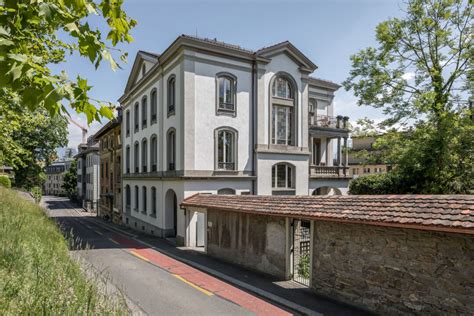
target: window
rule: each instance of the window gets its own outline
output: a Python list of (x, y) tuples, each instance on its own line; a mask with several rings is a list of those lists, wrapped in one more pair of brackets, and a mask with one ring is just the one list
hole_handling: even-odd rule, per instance
[(168, 92), (167, 96), (168, 106), (168, 116), (173, 115), (175, 112), (175, 102), (176, 92), (175, 83), (176, 81), (174, 76), (172, 76), (168, 81)]
[(151, 138), (150, 150), (151, 166), (151, 170), (152, 172), (156, 172), (157, 170), (157, 162), (158, 158), (157, 147), (157, 136), (155, 135), (154, 134)]
[(296, 104), (293, 90), (293, 86), (291, 82), (283, 76), (280, 76), (273, 79), (271, 101), (271, 143), (279, 145), (294, 146), (295, 144), (295, 121), (296, 117), (295, 112)]
[(146, 186), (142, 186), (142, 201), (143, 199), (142, 206), (142, 212), (146, 214), (147, 212), (147, 190)]
[(142, 75), (143, 77), (146, 73), (146, 66), (143, 62), (142, 67)]
[(176, 147), (175, 135), (175, 131), (176, 130), (172, 129), (168, 132), (167, 143), (167, 156), (168, 170), (175, 170), (176, 165), (175, 167), (176, 150), (175, 145)]
[(217, 145), (216, 147), (217, 151), (216, 155), (217, 161), (217, 166), (216, 166), (218, 170), (236, 170), (236, 132), (226, 129), (222, 129), (217, 131)]
[(156, 215), (156, 189), (157, 188), (153, 187), (151, 189), (151, 215)]
[(130, 208), (131, 204), (131, 197), (130, 186), (128, 185), (126, 185), (125, 190), (125, 202), (126, 208)]
[(155, 89), (153, 89), (150, 96), (151, 100), (151, 124), (153, 124), (157, 122), (157, 90)]
[(295, 187), (294, 180), (294, 167), (288, 164), (284, 163), (276, 164), (272, 167), (272, 187), (274, 195), (293, 195)]
[(144, 138), (142, 141), (142, 172), (147, 172), (147, 162), (148, 158), (147, 151), (148, 147), (146, 138), (145, 140)]
[(134, 131), (135, 133), (138, 132), (139, 128), (139, 106), (138, 102), (136, 102), (134, 108), (134, 125), (135, 123)]
[(147, 98), (145, 95), (142, 99), (142, 129), (146, 128), (147, 124)]
[(236, 193), (236, 191), (234, 189), (230, 188), (222, 188), (224, 189), (219, 189), (217, 192), (218, 195), (235, 195)]
[(139, 187), (137, 186), (135, 186), (135, 193), (134, 210), (137, 211), (138, 211), (139, 199)]
[(138, 173), (139, 171), (139, 143), (137, 142), (135, 142), (134, 149), (134, 161), (135, 173)]
[(218, 100), (218, 107), (217, 105), (218, 112), (235, 112), (236, 108), (236, 78), (229, 74), (221, 74), (223, 75), (218, 75), (217, 79), (217, 83), (218, 87), (217, 86), (218, 94), (217, 92)]
[(126, 162), (126, 172), (127, 174), (130, 173), (130, 146), (127, 146), (126, 149), (126, 158), (125, 156)]

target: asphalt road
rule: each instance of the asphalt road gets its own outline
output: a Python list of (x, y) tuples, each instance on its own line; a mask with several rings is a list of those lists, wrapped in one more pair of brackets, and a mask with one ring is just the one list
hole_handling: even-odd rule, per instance
[[(210, 276), (179, 263), (159, 253), (154, 253), (149, 249), (140, 245), (127, 245), (126, 236), (121, 236), (119, 232), (107, 228), (107, 225), (99, 223), (87, 213), (77, 210), (64, 198), (49, 196), (44, 196), (43, 202), (48, 209), (48, 215), (58, 221), (65, 234), (72, 233), (78, 241), (77, 249), (72, 251), (106, 276), (135, 306), (134, 313), (154, 315), (223, 315), (288, 314), (288, 313), (241, 290), (217, 280), (213, 280)], [(215, 287), (219, 287), (220, 292), (215, 293), (188, 281), (192, 277), (210, 283)], [(173, 269), (169, 269), (166, 265), (174, 264)], [(181, 276), (179, 270), (183, 273), (192, 273)], [(245, 304), (251, 301), (253, 305)]]

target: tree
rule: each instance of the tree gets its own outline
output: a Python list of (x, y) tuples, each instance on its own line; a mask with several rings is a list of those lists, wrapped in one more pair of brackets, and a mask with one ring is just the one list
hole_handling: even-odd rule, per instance
[[(376, 30), (376, 38), (379, 44), (377, 48), (371, 47), (363, 50), (351, 57), (352, 69), (344, 85), (347, 90), (353, 90), (359, 105), (367, 105), (383, 109), (388, 118), (382, 123), (386, 127), (411, 125), (411, 133), (390, 134), (394, 143), (389, 155), (397, 165), (397, 178), (407, 183), (405, 187), (407, 192), (440, 193), (467, 193), (473, 191), (474, 154), (472, 144), (474, 133), (472, 113), (467, 100), (473, 92), (472, 87), (468, 84), (473, 72), (468, 70), (472, 67), (474, 53), (470, 41), (472, 37), (472, 2), (460, 0), (408, 0), (406, 14), (403, 19), (394, 18), (379, 24)], [(375, 147), (382, 144), (391, 146), (387, 137), (383, 137), (376, 141)]]
[(66, 172), (63, 179), (63, 183), (62, 187), (68, 197), (72, 200), (74, 200), (77, 196), (77, 161), (73, 160), (71, 163), (70, 169)]
[[(86, 0), (77, 1), (71, 0), (0, 0), (0, 71), (1, 101), (6, 105), (17, 103), (27, 107), (32, 112), (40, 108), (45, 109), (52, 115), (69, 115), (62, 102), (67, 101), (73, 110), (86, 115), (89, 123), (93, 120), (99, 120), (103, 116), (112, 118), (112, 103), (91, 99), (88, 94), (91, 88), (86, 79), (78, 77), (74, 80), (70, 79), (65, 71), (56, 74), (51, 71), (50, 65), (64, 63), (66, 55), (76, 52), (90, 60), (97, 69), (103, 60), (107, 60), (114, 71), (119, 65), (112, 53), (120, 52), (120, 60), (125, 61), (127, 55), (116, 48), (118, 43), (133, 41), (129, 31), (137, 23), (128, 17), (122, 9), (122, 0), (104, 0), (100, 1)], [(93, 28), (89, 22), (91, 16), (102, 16), (108, 25), (108, 33), (105, 40), (98, 28)]]

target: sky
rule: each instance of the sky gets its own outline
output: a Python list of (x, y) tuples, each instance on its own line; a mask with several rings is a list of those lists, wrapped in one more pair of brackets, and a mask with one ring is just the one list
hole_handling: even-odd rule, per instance
[[(313, 76), (340, 83), (346, 79), (351, 68), (350, 57), (361, 49), (371, 46), (376, 46), (375, 31), (377, 24), (389, 18), (402, 16), (403, 1), (393, 0), (213, 0), (200, 1), (184, 0), (125, 0), (124, 9), (129, 16), (137, 20), (138, 24), (131, 32), (135, 42), (119, 47), (129, 52), (128, 63), (122, 65), (122, 70), (112, 71), (108, 64), (104, 63), (96, 70), (87, 59), (74, 55), (69, 57), (66, 63), (52, 67), (54, 71), (66, 70), (71, 78), (80, 75), (88, 79), (89, 84), (93, 86), (91, 96), (98, 99), (116, 102), (122, 94), (137, 51), (142, 50), (160, 53), (165, 49), (181, 34), (196, 35), (238, 45), (253, 50), (279, 42), (289, 40), (318, 66)], [(339, 88), (334, 101), (336, 113), (350, 117), (351, 123), (360, 118), (369, 117), (377, 122), (383, 119), (382, 111), (369, 107), (358, 107), (352, 93)], [(69, 147), (77, 148), (81, 140), (81, 130), (70, 123), (69, 130)], [(103, 123), (94, 122), (89, 128), (89, 136), (96, 132)], [(85, 116), (72, 113), (73, 118), (85, 125), (86, 121)], [(103, 27), (98, 19), (91, 19), (91, 24)]]

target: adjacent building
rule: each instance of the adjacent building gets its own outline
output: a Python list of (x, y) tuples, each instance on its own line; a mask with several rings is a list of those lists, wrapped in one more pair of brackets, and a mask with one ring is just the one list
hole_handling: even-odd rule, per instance
[(47, 195), (51, 195), (62, 196), (66, 194), (62, 186), (64, 182), (64, 176), (70, 168), (71, 164), (70, 159), (65, 161), (57, 161), (46, 167), (45, 168), (46, 179), (43, 185), (43, 194)]
[(75, 157), (77, 160), (77, 181), (78, 185), (77, 189), (78, 195), (78, 199), (85, 210), (97, 212), (99, 196), (99, 163), (100, 165), (99, 147), (92, 137), (89, 137), (87, 143), (83, 143), (78, 146), (78, 153)]
[(100, 197), (98, 205), (98, 216), (112, 221), (116, 223), (122, 223), (122, 186), (121, 181), (122, 167), (121, 163), (122, 161), (121, 112), (119, 108), (119, 112), (116, 118), (110, 121), (95, 134), (94, 139), (99, 143), (100, 165), (100, 178), (99, 183), (100, 193)]
[(123, 95), (119, 100), (123, 110), (122, 130), (124, 163), (123, 168), (124, 223), (151, 234), (166, 237), (176, 237), (177, 244), (186, 244), (186, 238), (193, 226), (203, 232), (203, 217), (187, 214), (177, 207), (185, 198), (197, 193), (227, 194), (284, 195), (346, 194), (349, 178), (347, 156), (342, 154), (343, 145), (347, 145), (348, 132), (347, 117), (334, 116), (333, 94), (340, 86), (332, 82), (309, 76), (318, 67), (288, 41), (254, 51), (218, 41), (181, 35), (161, 54), (140, 51), (137, 55)]
[(350, 170), (349, 172), (351, 176), (356, 177), (363, 175), (376, 174), (381, 174), (389, 172), (392, 168), (392, 166), (388, 164), (383, 163), (378, 157), (378, 151), (374, 150), (373, 146), (378, 136), (360, 136), (356, 137), (352, 136), (352, 147), (349, 153), (348, 161)]

